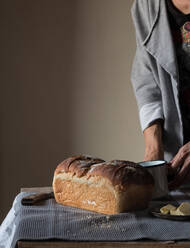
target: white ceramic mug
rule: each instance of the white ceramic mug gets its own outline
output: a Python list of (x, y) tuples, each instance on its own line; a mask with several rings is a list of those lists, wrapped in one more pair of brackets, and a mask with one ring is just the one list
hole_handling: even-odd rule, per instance
[(139, 162), (138, 164), (142, 166), (148, 170), (152, 175), (154, 179), (155, 183), (153, 194), (152, 198), (154, 199), (157, 198), (162, 197), (168, 194), (168, 187), (167, 172), (166, 161), (162, 160), (155, 160), (153, 161), (149, 161)]

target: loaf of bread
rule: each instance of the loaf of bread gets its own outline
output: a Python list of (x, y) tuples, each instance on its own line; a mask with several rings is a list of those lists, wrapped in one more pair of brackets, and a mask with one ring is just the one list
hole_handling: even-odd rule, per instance
[(122, 160), (114, 160), (110, 162), (106, 162), (101, 159), (83, 155), (71, 157), (59, 164), (55, 171), (53, 181), (53, 188), (56, 201), (61, 204), (81, 208), (106, 214), (115, 214), (123, 212), (139, 210), (147, 207), (149, 202), (151, 199), (154, 186), (154, 180), (150, 173), (143, 167), (135, 163)]

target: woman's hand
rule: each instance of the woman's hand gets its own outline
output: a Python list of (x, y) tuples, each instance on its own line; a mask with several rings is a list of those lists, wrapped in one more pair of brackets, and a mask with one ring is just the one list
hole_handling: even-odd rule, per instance
[(175, 175), (173, 179), (169, 184), (169, 189), (172, 190), (177, 188), (182, 184), (187, 182), (190, 181), (190, 142), (189, 142), (179, 149), (179, 150), (175, 157), (171, 160), (169, 164), (170, 170), (172, 170)]

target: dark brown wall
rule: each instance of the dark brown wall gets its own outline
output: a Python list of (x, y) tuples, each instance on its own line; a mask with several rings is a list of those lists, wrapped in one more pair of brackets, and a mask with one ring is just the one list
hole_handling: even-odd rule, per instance
[(1, 22), (2, 57), (1, 70), (1, 86), (2, 84), (1, 96), (1, 172), (0, 176), (1, 180), (1, 194), (4, 200), (0, 203), (4, 215), (8, 209), (13, 198), (22, 186), (36, 186), (50, 185), (55, 165), (71, 152), (69, 132), (70, 111), (69, 96), (70, 87), (69, 83), (72, 76), (72, 64), (75, 23), (75, 1), (68, 0), (62, 1), (48, 1), (44, 0), (22, 1), (10, 1), (4, 0), (2, 10), (3, 14)]
[(2, 0), (0, 4), (1, 55), (0, 74), (1, 87), (0, 96), (1, 129), (0, 146), (1, 155), (0, 160), (0, 193), (2, 197), (0, 203), (1, 212), (0, 221), (7, 213), (15, 196), (19, 191), (21, 187), (44, 186), (51, 185), (54, 170), (57, 164), (66, 157), (76, 153), (85, 153), (99, 156), (105, 159), (117, 158), (121, 159), (142, 160), (143, 148), (135, 100), (130, 82), (130, 71), (135, 49), (135, 38), (130, 13), (132, 0), (27, 0), (20, 0), (14, 1)]

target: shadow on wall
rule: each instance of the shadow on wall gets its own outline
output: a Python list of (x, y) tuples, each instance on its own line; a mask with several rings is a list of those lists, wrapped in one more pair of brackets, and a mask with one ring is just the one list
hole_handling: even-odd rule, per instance
[(15, 1), (1, 0), (0, 5), (0, 25), (2, 37), (2, 55), (0, 79), (2, 86), (0, 101), (0, 114), (2, 112), (0, 150), (2, 154), (0, 172), (0, 191), (1, 197), (0, 206), (2, 217), (6, 215), (16, 194), (20, 191), (21, 187), (51, 186), (54, 170), (58, 163), (72, 154), (85, 153), (97, 156), (107, 160), (116, 159), (123, 159), (141, 161), (142, 149), (143, 145), (139, 138), (140, 132), (135, 100), (130, 82), (130, 71), (135, 49), (135, 38), (132, 34), (132, 22), (130, 14), (130, 10), (133, 0), (47, 0)]
[[(2, 136), (2, 132), (0, 132), (0, 195), (3, 196), (3, 185), (2, 181), (3, 175), (3, 149)], [(3, 209), (3, 197), (1, 197), (0, 204), (0, 225), (2, 221), (5, 214), (5, 209)], [(0, 120), (0, 130), (2, 130), (2, 123)], [(3, 117), (1, 114), (1, 119), (2, 121), (2, 117)]]
[(70, 130), (70, 117), (71, 113), (70, 104), (71, 83), (73, 74), (72, 67), (72, 59), (76, 11), (75, 4), (76, 0), (49, 1), (45, 0), (39, 1), (24, 1), (24, 0), (12, 2), (4, 0), (2, 4), (1, 29), (3, 39), (3, 61), (1, 65), (2, 71), (0, 76), (3, 83), (1, 94), (1, 114), (2, 112), (0, 148), (1, 153), (0, 180), (0, 191), (1, 196), (0, 207), (1, 210), (0, 223), (5, 216), (10, 208), (15, 195), (19, 192), (21, 187), (43, 186), (47, 186), (51, 185), (54, 170), (57, 164), (70, 154), (72, 149), (71, 138), (72, 130)]

